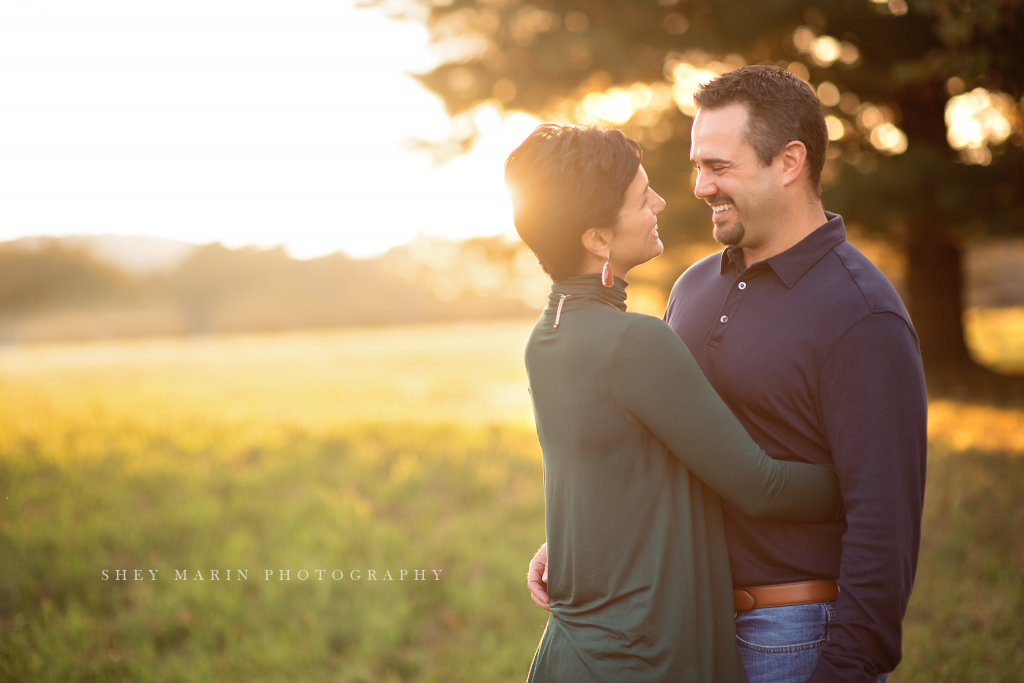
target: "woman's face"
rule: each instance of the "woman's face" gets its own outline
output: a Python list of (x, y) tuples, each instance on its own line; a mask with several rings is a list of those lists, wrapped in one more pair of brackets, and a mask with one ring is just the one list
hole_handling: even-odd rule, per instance
[(664, 248), (657, 231), (657, 216), (666, 206), (665, 201), (649, 187), (647, 173), (641, 165), (625, 194), (624, 201), (618, 216), (618, 223), (609, 242), (612, 268), (615, 274), (623, 277), (630, 269), (662, 254)]

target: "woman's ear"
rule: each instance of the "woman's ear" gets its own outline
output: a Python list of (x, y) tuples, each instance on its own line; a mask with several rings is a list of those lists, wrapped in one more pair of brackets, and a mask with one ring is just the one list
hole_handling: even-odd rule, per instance
[(588, 252), (602, 261), (607, 260), (610, 254), (610, 248), (612, 231), (606, 228), (592, 228), (585, 231), (581, 237), (581, 243)]

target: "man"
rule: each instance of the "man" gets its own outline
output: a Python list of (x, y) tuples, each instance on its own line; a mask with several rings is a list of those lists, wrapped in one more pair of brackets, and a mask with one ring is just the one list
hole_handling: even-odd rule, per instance
[[(755, 520), (722, 502), (733, 581), (738, 645), (750, 683), (882, 682), (901, 659), (901, 626), (916, 571), (925, 476), (927, 403), (916, 333), (896, 292), (875, 266), (846, 241), (842, 217), (824, 212), (820, 200), (820, 178), (828, 142), (822, 112), (809, 85), (776, 66), (750, 66), (726, 74), (703, 86), (694, 98), (699, 108), (693, 123), (691, 157), (699, 174), (694, 193), (712, 207), (715, 238), (728, 248), (695, 264), (680, 277), (671, 294), (665, 318), (686, 344), (710, 382), (762, 448), (777, 458), (836, 465), (843, 490), (845, 521), (815, 524)], [(543, 546), (531, 565), (529, 582), (535, 601), (544, 606), (547, 597), (539, 580), (547, 562)]]

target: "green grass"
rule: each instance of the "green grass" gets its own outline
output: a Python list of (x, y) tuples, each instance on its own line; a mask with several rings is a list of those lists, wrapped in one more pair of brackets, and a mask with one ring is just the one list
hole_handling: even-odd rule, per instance
[[(6, 512), (0, 550), (0, 603), (5, 621), (0, 669), (7, 680), (81, 681), (512, 680), (521, 678), (544, 622), (522, 587), (525, 564), (543, 535), (543, 495), (539, 488), (534, 436), (520, 429), (477, 429), (393, 425), (358, 429), (319, 441), (298, 436), (274, 448), (251, 451), (243, 462), (214, 462), (201, 469), (163, 465), (131, 473), (119, 457), (79, 467), (5, 461), (2, 472)], [(115, 581), (115, 569), (159, 569), (157, 581)], [(175, 580), (175, 570), (189, 569), (189, 581)], [(237, 569), (248, 569), (248, 581), (238, 581)], [(425, 570), (426, 580), (414, 581), (416, 569)], [(332, 571), (343, 570), (345, 579), (332, 580)], [(219, 569), (220, 582), (213, 581), (209, 569)], [(280, 580), (281, 569), (289, 569), (290, 581)]]
[(969, 451), (955, 453), (934, 446), (930, 452), (921, 553), (914, 591), (904, 626), (904, 661), (890, 679), (894, 683), (1010, 683), (1024, 680), (1024, 495), (1024, 460), (1004, 454)]
[[(366, 329), (331, 332), (11, 347), (0, 352), (0, 681), (523, 681), (547, 616), (530, 601), (524, 584), (526, 564), (544, 535), (540, 462), (521, 360), (529, 322)], [(920, 569), (906, 625), (904, 662), (891, 682), (1024, 680), (1024, 546), (1019, 537), (1024, 525), (1024, 413), (943, 403), (933, 406), (932, 445)], [(115, 569), (159, 569), (157, 581), (114, 581)], [(414, 569), (427, 569), (427, 581), (411, 581)], [(324, 580), (295, 574), (325, 569)], [(189, 581), (174, 580), (175, 570), (189, 569)], [(345, 580), (330, 579), (335, 569), (345, 570)]]

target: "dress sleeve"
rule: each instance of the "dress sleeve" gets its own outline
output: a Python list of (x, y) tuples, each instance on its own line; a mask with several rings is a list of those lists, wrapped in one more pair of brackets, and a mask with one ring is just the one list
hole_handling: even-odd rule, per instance
[(835, 470), (829, 466), (772, 460), (752, 439), (708, 382), (683, 342), (663, 321), (649, 317), (639, 317), (624, 332), (618, 343), (612, 363), (612, 389), (620, 408), (633, 422), (646, 428), (710, 488), (749, 516), (790, 521), (833, 521), (842, 516), (841, 492)]

